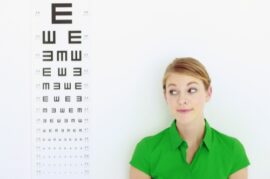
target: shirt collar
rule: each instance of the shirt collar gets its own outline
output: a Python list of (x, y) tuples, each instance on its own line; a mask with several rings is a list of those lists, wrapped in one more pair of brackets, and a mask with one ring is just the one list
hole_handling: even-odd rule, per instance
[(212, 142), (212, 129), (209, 124), (207, 120), (205, 118), (205, 134), (203, 140), (203, 141), (206, 146), (208, 150), (211, 150)]
[[(183, 138), (179, 135), (176, 125), (176, 121), (175, 118), (171, 125), (169, 129), (170, 139), (171, 137), (171, 142), (173, 149), (175, 149), (182, 145), (183, 142), (185, 142)], [(205, 120), (205, 134), (203, 139), (203, 143), (209, 151), (211, 149), (212, 141), (212, 129), (206, 119)]]

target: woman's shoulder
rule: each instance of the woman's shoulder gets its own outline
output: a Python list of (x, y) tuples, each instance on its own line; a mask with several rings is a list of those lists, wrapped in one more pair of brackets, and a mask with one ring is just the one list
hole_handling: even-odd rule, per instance
[(222, 158), (222, 161), (228, 161), (228, 165), (230, 166), (230, 170), (229, 173), (231, 174), (241, 169), (242, 168), (247, 167), (250, 163), (244, 146), (240, 141), (238, 138), (228, 135), (214, 129), (212, 129), (212, 134), (213, 132), (212, 138), (214, 146), (213, 149), (214, 150), (218, 157)]
[(226, 134), (222, 132), (220, 132), (220, 131), (213, 128), (211, 128), (212, 130), (212, 135), (213, 143), (214, 143), (222, 148), (223, 148), (223, 150), (227, 148), (229, 150), (235, 150), (235, 148), (243, 148), (243, 144), (241, 143), (239, 139), (231, 135)]
[(139, 145), (147, 146), (151, 151), (152, 148), (152, 150), (158, 146), (164, 145), (165, 142), (166, 144), (169, 140), (168, 141), (169, 133), (169, 128), (170, 127), (166, 128), (158, 132), (151, 135), (146, 136), (141, 139), (138, 144)]

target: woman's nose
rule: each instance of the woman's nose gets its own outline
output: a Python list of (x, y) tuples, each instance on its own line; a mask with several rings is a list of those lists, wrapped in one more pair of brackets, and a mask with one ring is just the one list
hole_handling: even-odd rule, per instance
[(181, 105), (186, 104), (187, 104), (188, 100), (186, 96), (184, 95), (179, 95), (177, 101), (177, 103)]

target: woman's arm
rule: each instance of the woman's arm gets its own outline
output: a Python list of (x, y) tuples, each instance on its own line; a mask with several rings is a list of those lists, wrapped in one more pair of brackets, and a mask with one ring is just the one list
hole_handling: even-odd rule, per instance
[(248, 167), (244, 168), (240, 170), (239, 170), (234, 173), (230, 175), (229, 179), (248, 179), (248, 172), (247, 168)]
[(130, 179), (150, 179), (152, 178), (143, 172), (139, 170), (132, 166), (130, 168)]

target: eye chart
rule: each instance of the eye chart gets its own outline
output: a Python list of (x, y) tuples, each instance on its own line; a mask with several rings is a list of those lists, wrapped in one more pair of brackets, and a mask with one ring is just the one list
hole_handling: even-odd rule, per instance
[(90, 2), (86, 0), (74, 0), (68, 1), (50, 0), (46, 1), (42, 0), (32, 1), (32, 45), (31, 49), (32, 59), (32, 150), (32, 179), (58, 179), (62, 178), (69, 179), (80, 179), (89, 178), (90, 171), (90, 138), (89, 134), (90, 126), (91, 107), (90, 88), (90, 72), (91, 62), (89, 56), (91, 51), (90, 36), (91, 25)]

